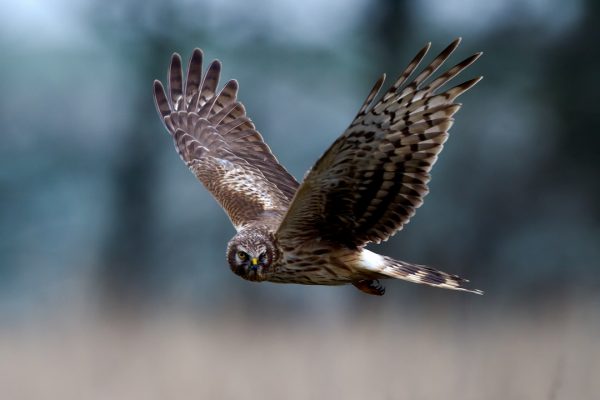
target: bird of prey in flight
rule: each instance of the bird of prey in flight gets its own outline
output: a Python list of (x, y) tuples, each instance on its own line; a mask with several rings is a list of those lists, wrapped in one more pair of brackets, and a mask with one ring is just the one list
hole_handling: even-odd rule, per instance
[(169, 70), (167, 90), (158, 80), (154, 82), (154, 96), (158, 112), (174, 141), (177, 152), (188, 167), (211, 193), (227, 213), (237, 232), (227, 245), (226, 257), (232, 272), (250, 281), (326, 285), (351, 284), (368, 294), (383, 295), (385, 291), (379, 280), (394, 278), (441, 288), (483, 293), (466, 287), (467, 280), (429, 267), (398, 260), (367, 250), (366, 244), (385, 241), (407, 224), (427, 194), (430, 171), (447, 139), (454, 115), (462, 105), (454, 101), (479, 81), (478, 77), (444, 90), (443, 86), (480, 57), (481, 53), (477, 53), (436, 75), (437, 71), (460, 44), (460, 38), (454, 41), (423, 69), (415, 73), (430, 47), (430, 43), (419, 51), (391, 87), (376, 101), (377, 95), (384, 82), (385, 74), (375, 84), (349, 126), (322, 155), (299, 183), (276, 159), (237, 98), (238, 82), (231, 79), (218, 91), (221, 63), (213, 60), (203, 73), (203, 52), (195, 48), (190, 59), (185, 78), (180, 55), (173, 54)]

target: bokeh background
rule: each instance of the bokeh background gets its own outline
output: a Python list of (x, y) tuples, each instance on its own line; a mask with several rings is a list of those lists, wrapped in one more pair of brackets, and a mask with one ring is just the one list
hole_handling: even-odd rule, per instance
[[(0, 398), (5, 399), (308, 399), (336, 398), (413, 399), (591, 399), (600, 397), (600, 135), (599, 131), (600, 3), (594, 0), (427, 0), (416, 2), (387, 0), (279, 1), (157, 1), (27, 0), (3, 4), (0, 16), (0, 122), (3, 130), (0, 148)], [(179, 159), (156, 114), (151, 91), (153, 78), (164, 79), (172, 51), (188, 57), (194, 47), (203, 47), (206, 57), (222, 59), (224, 79), (237, 78), (241, 86), (240, 99), (277, 156), (298, 179), (348, 124), (381, 71), (393, 78), (428, 40), (436, 53), (457, 36), (464, 37), (452, 63), (482, 49), (484, 56), (463, 74), (463, 80), (482, 74), (486, 79), (460, 99), (464, 104), (433, 174), (430, 196), (408, 226), (388, 242), (372, 249), (409, 261), (432, 265), (469, 278), (486, 296), (439, 290), (400, 282), (389, 282), (384, 298), (367, 296), (351, 287), (310, 287), (248, 283), (231, 274), (224, 259), (225, 245), (234, 232), (225, 214)]]

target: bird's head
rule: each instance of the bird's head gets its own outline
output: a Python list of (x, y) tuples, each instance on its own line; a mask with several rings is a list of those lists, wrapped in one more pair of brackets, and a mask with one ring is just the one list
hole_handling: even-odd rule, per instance
[(234, 273), (247, 280), (254, 281), (263, 281), (271, 271), (271, 267), (275, 257), (276, 249), (273, 241), (267, 233), (260, 230), (249, 229), (241, 231), (230, 240), (227, 250), (227, 259), (231, 269)]

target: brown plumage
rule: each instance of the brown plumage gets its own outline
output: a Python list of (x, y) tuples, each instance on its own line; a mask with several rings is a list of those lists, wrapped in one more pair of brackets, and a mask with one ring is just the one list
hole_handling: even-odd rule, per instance
[(461, 106), (453, 101), (482, 78), (475, 78), (439, 93), (441, 87), (476, 60), (481, 53), (469, 57), (436, 77), (432, 76), (459, 45), (457, 38), (414, 78), (410, 78), (429, 49), (430, 43), (418, 53), (398, 79), (379, 101), (374, 101), (384, 81), (384, 75), (377, 81), (352, 123), (315, 164), (300, 185), (278, 162), (237, 99), (238, 83), (233, 79), (217, 92), (221, 63), (215, 60), (202, 75), (202, 50), (194, 49), (184, 81), (180, 55), (173, 54), (168, 76), (169, 88), (168, 93), (159, 81), (154, 81), (154, 95), (158, 111), (175, 142), (176, 148), (182, 159), (226, 211), (238, 232), (228, 244), (227, 258), (232, 271), (248, 280), (290, 283), (336, 285), (351, 283), (365, 293), (381, 295), (385, 292), (377, 279), (396, 278), (438, 287), (482, 293), (464, 287), (466, 280), (428, 267), (395, 260), (363, 249), (367, 243), (384, 241), (408, 223), (428, 191), (429, 173), (448, 136), (454, 115)]

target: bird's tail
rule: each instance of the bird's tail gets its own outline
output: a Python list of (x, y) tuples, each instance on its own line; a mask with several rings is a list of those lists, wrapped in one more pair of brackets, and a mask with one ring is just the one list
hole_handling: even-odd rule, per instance
[(483, 291), (476, 289), (471, 289), (464, 286), (469, 281), (458, 276), (446, 273), (427, 266), (408, 263), (403, 261), (396, 260), (386, 256), (381, 256), (384, 260), (384, 266), (378, 271), (385, 276), (421, 284), (426, 284), (435, 287), (469, 292), (482, 295)]

